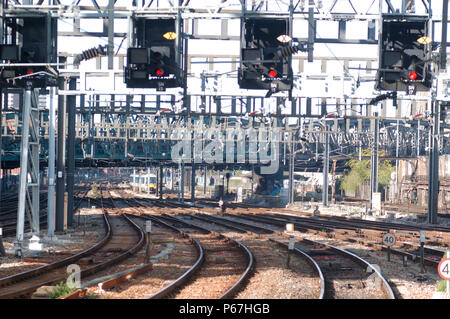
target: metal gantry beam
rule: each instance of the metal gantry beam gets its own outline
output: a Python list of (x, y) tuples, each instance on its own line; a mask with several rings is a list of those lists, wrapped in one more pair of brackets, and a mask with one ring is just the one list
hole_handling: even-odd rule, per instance
[[(59, 35), (94, 36), (107, 37), (108, 45), (107, 70), (96, 70), (91, 74), (96, 78), (115, 80), (123, 75), (121, 70), (124, 62), (124, 54), (114, 55), (114, 38), (126, 36), (122, 33), (114, 32), (114, 22), (118, 19), (131, 19), (132, 15), (144, 17), (176, 16), (194, 23), (201, 19), (210, 19), (217, 15), (225, 21), (221, 26), (220, 36), (206, 35), (195, 28), (181, 32), (180, 40), (213, 39), (239, 39), (228, 34), (228, 19), (240, 19), (243, 15), (271, 17), (288, 16), (297, 21), (303, 20), (308, 22), (308, 37), (300, 40), (307, 40), (313, 48), (313, 43), (338, 43), (342, 44), (357, 43), (376, 44), (375, 36), (354, 40), (346, 39), (347, 22), (355, 19), (373, 22), (382, 11), (394, 13), (397, 9), (390, 0), (379, 0), (380, 12), (371, 13), (375, 1), (369, 2), (364, 6), (350, 0), (339, 0), (340, 5), (345, 2), (349, 12), (340, 12), (337, 8), (338, 0), (334, 1), (327, 8), (319, 7), (317, 1), (308, 0), (308, 6), (303, 6), (300, 1), (226, 1), (214, 6), (192, 7), (190, 1), (134, 1), (134, 8), (117, 7), (114, 0), (108, 0), (107, 6), (100, 6), (95, 0), (85, 1), (79, 7), (80, 1), (64, 1), (62, 5), (55, 1), (44, 6), (42, 1), (33, 6), (31, 0), (26, 0), (21, 3), (17, 1), (4, 11), (3, 17), (8, 17), (46, 13), (59, 18), (71, 18), (77, 21), (73, 32), (64, 32)], [(167, 121), (181, 122), (188, 116), (208, 115), (210, 120), (215, 123), (226, 117), (243, 117), (254, 111), (265, 112), (260, 118), (252, 117), (248, 125), (260, 125), (266, 121), (295, 121), (299, 125), (304, 118), (319, 119), (328, 116), (330, 108), (326, 100), (321, 112), (314, 112), (322, 98), (337, 99), (351, 105), (366, 105), (371, 96), (353, 94), (348, 90), (332, 94), (318, 93), (313, 97), (307, 89), (294, 91), (292, 100), (282, 103), (283, 109), (279, 108), (279, 99), (286, 99), (287, 95), (280, 94), (272, 99), (265, 99), (245, 90), (234, 96), (226, 89), (227, 85), (218, 85), (207, 88), (206, 84), (201, 86), (191, 85), (182, 92), (174, 93), (164, 102), (165, 94), (155, 92), (122, 90), (127, 94), (125, 102), (116, 103), (116, 95), (107, 101), (94, 101), (88, 111), (79, 108), (75, 111), (85, 117), (89, 113), (89, 122), (76, 123), (77, 138), (84, 144), (88, 140), (91, 146), (90, 155), (94, 157), (95, 142), (113, 142), (125, 140), (125, 157), (133, 143), (133, 138), (140, 142), (147, 139), (166, 141), (171, 127), (158, 126), (157, 121), (147, 124), (131, 118), (130, 114), (145, 113), (155, 115), (162, 112), (164, 105), (170, 105), (171, 111), (166, 113)], [(366, 80), (370, 81), (374, 79), (371, 67), (377, 59), (331, 58), (343, 62), (343, 72), (329, 76), (327, 61), (330, 57), (318, 57), (310, 50), (306, 56), (292, 58), (299, 63), (299, 71), (296, 79), (298, 86), (304, 86), (306, 80), (310, 81), (319, 80), (317, 87), (330, 87), (356, 80), (344, 72), (352, 70), (349, 64), (360, 60), (364, 65), (361, 69), (369, 74)], [(350, 134), (348, 128), (353, 126), (353, 120), (364, 121), (364, 116), (343, 113), (330, 128), (330, 157), (349, 153), (352, 148), (361, 145), (356, 143), (357, 139), (371, 139), (373, 132), (358, 130), (356, 134)], [(80, 78), (80, 90), (60, 90), (59, 94), (72, 98), (90, 96), (111, 95), (118, 92), (116, 88), (103, 91), (90, 91), (86, 84), (89, 72), (71, 69), (70, 62), (61, 71), (61, 75)], [(416, 129), (402, 129), (397, 136), (402, 144), (394, 158), (411, 152), (409, 146), (414, 144), (417, 156), (423, 152), (421, 141), (426, 140), (429, 133), (420, 134), (420, 123)], [(186, 56), (186, 74), (190, 82), (200, 78), (192, 71), (197, 59), (206, 58), (211, 70), (224, 57), (204, 54)], [(322, 38), (316, 33), (316, 24), (320, 21), (334, 21), (339, 27), (339, 35), (336, 39)], [(81, 19), (95, 19), (102, 18), (105, 24), (103, 32), (89, 32), (78, 28)], [(386, 133), (381, 133), (379, 147), (391, 151), (395, 148), (392, 137), (392, 131), (386, 124)], [(322, 71), (319, 75), (303, 71), (303, 64), (307, 61), (322, 61)], [(236, 79), (234, 74), (221, 76), (215, 72), (203, 73), (201, 80), (216, 79), (218, 83)], [(104, 115), (113, 113), (127, 118), (126, 122), (117, 127), (106, 121)], [(402, 1), (401, 12), (412, 11), (413, 1)], [(305, 131), (309, 141), (317, 140), (317, 132)], [(131, 94), (141, 95), (141, 105), (137, 108)], [(239, 55), (229, 56), (229, 63), (238, 65)], [(445, 45), (443, 46), (441, 59), (441, 65), (447, 63)], [(404, 96), (405, 100), (425, 100), (429, 97), (412, 97)], [(100, 123), (94, 121), (92, 114), (102, 114)], [(397, 119), (407, 125), (416, 123), (405, 118)], [(276, 111), (264, 108), (271, 103), (276, 105)], [(372, 34), (375, 26), (369, 24), (367, 33)], [(445, 0), (442, 21), (446, 21), (445, 5), (449, 2)], [(188, 108), (188, 112), (178, 112), (177, 108)], [(119, 70), (113, 67), (118, 58)], [(428, 127), (430, 114), (424, 120)], [(433, 23), (439, 21), (439, 17), (433, 17)], [(75, 53), (66, 53), (70, 59)], [(149, 103), (149, 96), (156, 100)], [(116, 134), (124, 130), (126, 135)], [(341, 102), (336, 102), (339, 110)], [(446, 151), (446, 143), (441, 143)], [(206, 111), (200, 110), (201, 104)], [(87, 1), (91, 6), (84, 5)], [(231, 112), (225, 111), (231, 107)], [(232, 7), (237, 4), (237, 9)]]

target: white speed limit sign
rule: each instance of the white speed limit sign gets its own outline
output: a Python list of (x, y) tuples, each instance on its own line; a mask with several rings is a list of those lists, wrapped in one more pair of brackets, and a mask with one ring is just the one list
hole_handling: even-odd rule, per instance
[(387, 246), (389, 247), (394, 245), (396, 241), (394, 234), (388, 233), (383, 236), (383, 243)]
[(438, 272), (442, 279), (443, 278), (445, 280), (450, 280), (450, 258), (446, 258), (441, 261), (438, 266)]

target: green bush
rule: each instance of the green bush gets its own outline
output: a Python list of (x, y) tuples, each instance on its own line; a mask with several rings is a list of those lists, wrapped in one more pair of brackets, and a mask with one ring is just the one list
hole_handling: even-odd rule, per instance
[(437, 291), (440, 292), (446, 292), (446, 281), (444, 280), (442, 280), (438, 282), (438, 284)]
[[(348, 194), (355, 193), (357, 188), (362, 185), (366, 181), (370, 181), (371, 165), (371, 159), (365, 159), (360, 161), (357, 159), (353, 159), (346, 162), (346, 165), (350, 166), (350, 171), (348, 174), (341, 178), (340, 188), (344, 190)], [(380, 160), (378, 164), (378, 181), (381, 189), (385, 187), (385, 186), (389, 184), (391, 174), (395, 169), (391, 161), (385, 160)], [(372, 149), (363, 149), (361, 155), (365, 157), (371, 157)], [(381, 157), (385, 155), (384, 151), (379, 151), (379, 156)]]
[(97, 199), (101, 197), (101, 195), (99, 191), (98, 192), (98, 188), (97, 185), (94, 184), (91, 188), (91, 192), (88, 197), (90, 198)]
[(52, 299), (56, 299), (63, 296), (67, 295), (75, 291), (77, 289), (75, 288), (69, 288), (66, 282), (63, 282), (56, 285), (53, 291), (50, 295), (49, 297)]

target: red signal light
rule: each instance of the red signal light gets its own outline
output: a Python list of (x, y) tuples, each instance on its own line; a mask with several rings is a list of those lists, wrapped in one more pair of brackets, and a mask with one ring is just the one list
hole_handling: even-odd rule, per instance
[(273, 69), (272, 68), (269, 72), (269, 76), (273, 78), (277, 76), (277, 72)]
[(29, 76), (30, 75), (34, 73), (28, 69), (27, 68), (26, 72)]
[(157, 69), (156, 71), (156, 75), (159, 76), (163, 76), (164, 75), (164, 71), (161, 69)]
[(417, 79), (418, 76), (416, 72), (411, 72), (409, 75), (410, 80), (414, 80)]

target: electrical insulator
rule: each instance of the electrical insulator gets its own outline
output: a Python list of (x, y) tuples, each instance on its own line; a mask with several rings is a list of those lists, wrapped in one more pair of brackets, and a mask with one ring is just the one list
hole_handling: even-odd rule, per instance
[(287, 46), (289, 47), (284, 47), (279, 50), (278, 50), (277, 54), (279, 58), (288, 58), (299, 51), (300, 51), (300, 47), (298, 46)]
[(75, 57), (73, 64), (75, 65), (79, 65), (81, 61), (86, 60), (88, 60), (102, 55), (106, 55), (106, 50), (105, 52), (106, 46), (100, 46), (96, 48), (92, 48), (84, 51), (80, 54)]

